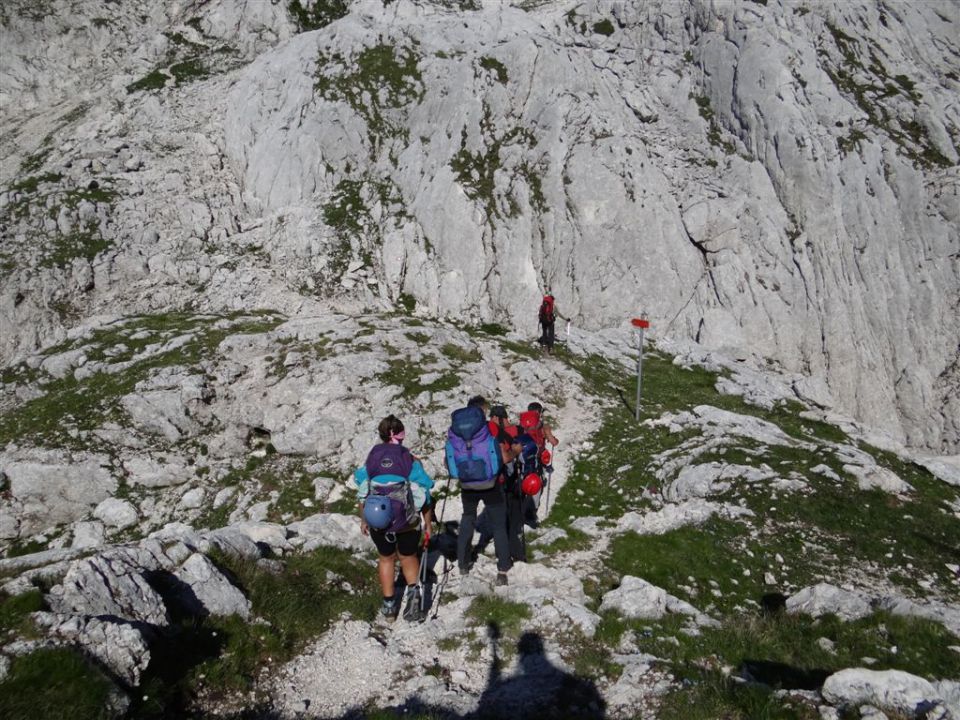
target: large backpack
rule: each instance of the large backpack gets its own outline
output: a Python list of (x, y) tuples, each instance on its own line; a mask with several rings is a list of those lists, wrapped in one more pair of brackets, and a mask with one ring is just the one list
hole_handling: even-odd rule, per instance
[[(408, 449), (399, 444), (383, 443), (375, 446), (370, 452), (365, 463), (369, 481), (369, 489), (368, 496), (386, 497), (390, 501), (392, 522), (383, 531), (395, 533), (417, 525), (419, 521), (419, 514), (414, 501), (409, 477), (413, 468), (414, 458)], [(377, 478), (383, 478), (379, 484), (373, 482)]]
[(451, 425), (447, 433), (446, 456), (448, 470), (452, 478), (458, 479), (462, 487), (469, 490), (486, 490), (494, 487), (501, 467), (501, 460), (499, 447), (495, 437), (490, 434), (483, 412), (479, 407), (468, 407), (453, 411)]
[(553, 323), (555, 318), (554, 299), (552, 295), (544, 295), (539, 311), (539, 320), (543, 323)]

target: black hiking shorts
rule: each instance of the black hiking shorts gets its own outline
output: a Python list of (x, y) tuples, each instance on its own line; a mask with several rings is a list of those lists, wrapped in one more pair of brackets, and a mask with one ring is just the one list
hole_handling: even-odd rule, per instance
[(396, 533), (387, 533), (386, 531), (370, 528), (370, 535), (381, 557), (389, 557), (397, 553), (402, 556), (412, 556), (417, 554), (420, 538), (420, 532), (418, 528)]

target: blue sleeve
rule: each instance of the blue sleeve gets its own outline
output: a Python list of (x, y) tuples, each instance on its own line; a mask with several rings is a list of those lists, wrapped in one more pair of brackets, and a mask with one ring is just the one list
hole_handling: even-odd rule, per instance
[(353, 477), (357, 487), (357, 496), (359, 501), (362, 501), (369, 493), (369, 476), (365, 467), (360, 467), (354, 471)]
[(452, 444), (448, 440), (445, 447), (445, 453), (448, 472), (451, 478), (458, 479), (458, 471), (454, 460), (454, 456)]
[(434, 482), (429, 476), (419, 461), (415, 461), (409, 477), (411, 483), (419, 487), (423, 488), (425, 499), (422, 505), (430, 502), (431, 496), (430, 490), (434, 487)]
[(420, 462), (415, 460), (409, 478), (411, 482), (418, 484), (428, 490), (432, 489), (434, 485), (434, 481), (428, 475)]

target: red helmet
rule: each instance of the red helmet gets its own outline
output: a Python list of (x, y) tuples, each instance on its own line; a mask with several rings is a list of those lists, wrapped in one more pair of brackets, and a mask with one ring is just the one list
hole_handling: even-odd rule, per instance
[(552, 455), (549, 449), (545, 449), (541, 451), (540, 456), (541, 463), (545, 465), (550, 465), (552, 459)]
[(520, 414), (520, 425), (526, 430), (532, 429), (538, 426), (541, 421), (540, 414), (534, 410), (528, 410)]
[(530, 473), (524, 477), (521, 485), (521, 489), (524, 494), (532, 496), (540, 492), (542, 488), (542, 481), (539, 475), (535, 473)]

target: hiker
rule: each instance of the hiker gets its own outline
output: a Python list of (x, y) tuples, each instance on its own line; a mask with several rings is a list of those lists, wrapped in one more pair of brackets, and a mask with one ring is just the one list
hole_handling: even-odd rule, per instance
[[(535, 472), (543, 479), (545, 473), (552, 474), (553, 469), (551, 465), (545, 465), (540, 462), (540, 457), (548, 441), (554, 448), (559, 443), (550, 426), (545, 424), (543, 420), (544, 407), (538, 402), (534, 401), (528, 404), (528, 410), (520, 415), (520, 424), (522, 432), (520, 439), (525, 435), (531, 438), (537, 449), (536, 458), (530, 458), (524, 473)], [(523, 515), (526, 524), (533, 528), (538, 527), (538, 512), (542, 490), (533, 495), (525, 495), (523, 499)], [(529, 453), (525, 451), (524, 458), (528, 457)]]
[(549, 288), (547, 288), (543, 297), (538, 313), (538, 322), (542, 332), (539, 341), (544, 347), (548, 354), (552, 353), (555, 337), (555, 322), (556, 318), (559, 314), (556, 309), (555, 300)]
[(430, 528), (431, 516), (430, 491), (434, 484), (419, 461), (402, 445), (405, 435), (403, 423), (392, 414), (379, 421), (378, 432), (381, 442), (371, 449), (363, 466), (354, 472), (359, 504), (362, 533), (371, 537), (378, 551), (378, 571), (383, 597), (380, 613), (385, 620), (392, 621), (398, 616), (402, 598), (396, 594), (395, 579), (396, 561), (398, 556), (402, 574), (407, 586), (404, 619), (413, 622), (422, 620), (421, 591), (418, 585), (418, 550), (421, 538), (420, 527), (421, 512), (426, 527)]
[(453, 411), (445, 449), (447, 467), (450, 477), (459, 480), (463, 510), (459, 529), (457, 553), (460, 573), (467, 576), (472, 568), (471, 553), (474, 530), (477, 519), (478, 504), (482, 501), (490, 519), (497, 562), (497, 585), (507, 585), (507, 573), (512, 566), (506, 528), (506, 504), (501, 480), (504, 463), (499, 443), (489, 430), (485, 414), (486, 402), (480, 395), (469, 400), (467, 407)]
[[(491, 410), (488, 428), (500, 445), (504, 468), (501, 474), (506, 506), (506, 520), (509, 551), (512, 561), (526, 562), (526, 550), (523, 529), (522, 496), (520, 485), (520, 467), (516, 460), (523, 449), (517, 441), (519, 427), (509, 424), (507, 410), (503, 405), (495, 405)], [(477, 526), (480, 536), (472, 554), (474, 560), (482, 553), (493, 537), (492, 522), (486, 507), (477, 520)]]

